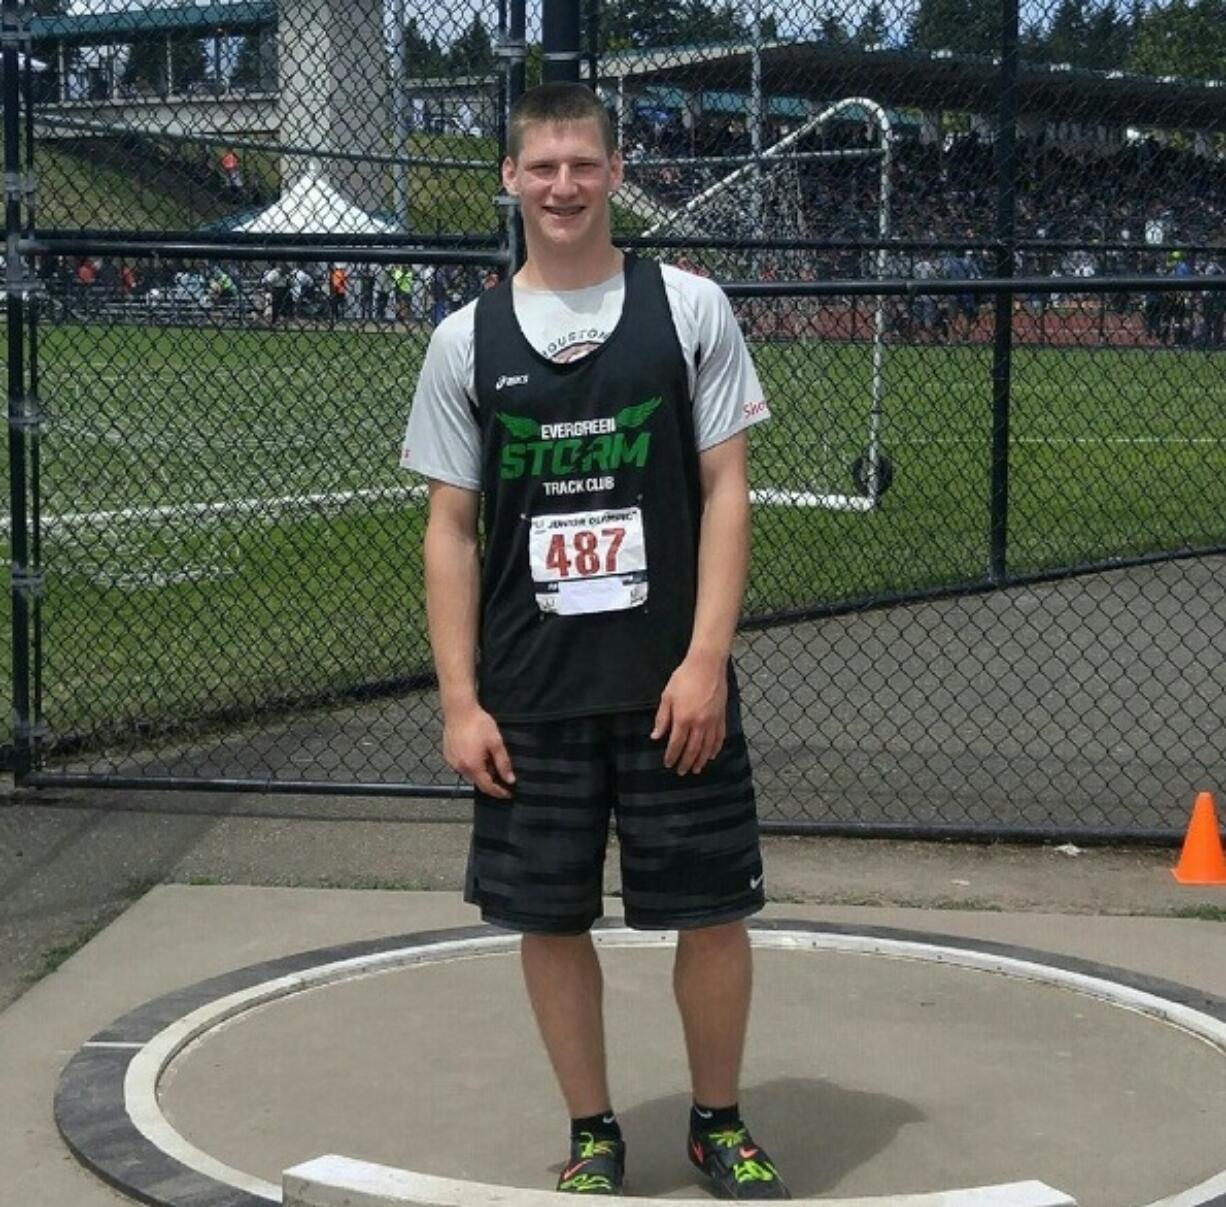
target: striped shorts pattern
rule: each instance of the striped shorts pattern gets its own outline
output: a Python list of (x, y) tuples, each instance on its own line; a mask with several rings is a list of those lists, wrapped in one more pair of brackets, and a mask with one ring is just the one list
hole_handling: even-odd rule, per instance
[(477, 793), (465, 899), (480, 907), (485, 921), (525, 933), (580, 934), (602, 915), (602, 877), (610, 816), (614, 817), (620, 847), (623, 900), (627, 925), (644, 929), (694, 928), (743, 918), (763, 907), (765, 894), (750, 762), (735, 700), (729, 700), (728, 736), (722, 749), (700, 774), (680, 776), (662, 766), (666, 742), (649, 740), (655, 711), (500, 725), (516, 776), (513, 799), (504, 801)]

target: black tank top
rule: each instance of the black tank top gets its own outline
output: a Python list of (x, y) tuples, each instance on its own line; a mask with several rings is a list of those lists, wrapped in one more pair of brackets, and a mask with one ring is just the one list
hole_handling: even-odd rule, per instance
[(687, 371), (658, 264), (626, 256), (624, 310), (604, 345), (573, 362), (553, 363), (527, 343), (514, 312), (509, 280), (480, 296), (475, 315), (474, 371), (482, 451), (483, 531), (479, 681), (480, 702), (498, 720), (543, 720), (655, 707), (665, 684), (689, 647), (694, 617), (701, 494)]

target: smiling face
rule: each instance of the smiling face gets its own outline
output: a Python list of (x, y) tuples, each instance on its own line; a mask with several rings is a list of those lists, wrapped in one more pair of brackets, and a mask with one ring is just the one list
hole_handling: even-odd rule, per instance
[(505, 159), (501, 169), (505, 189), (519, 198), (530, 258), (602, 262), (610, 252), (609, 198), (623, 180), (620, 153), (607, 151), (598, 122), (592, 119), (532, 123), (523, 128), (518, 157)]

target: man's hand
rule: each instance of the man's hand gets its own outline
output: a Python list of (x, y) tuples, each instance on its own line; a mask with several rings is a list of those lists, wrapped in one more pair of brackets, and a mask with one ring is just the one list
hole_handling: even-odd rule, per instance
[(488, 712), (475, 704), (461, 712), (444, 714), (443, 754), (448, 765), (484, 794), (498, 799), (510, 799), (515, 778), (510, 759), (496, 721)]
[(675, 768), (678, 774), (700, 773), (722, 747), (726, 734), (727, 681), (725, 660), (686, 658), (672, 675), (662, 694), (651, 734), (653, 740), (669, 735), (663, 761), (666, 767)]

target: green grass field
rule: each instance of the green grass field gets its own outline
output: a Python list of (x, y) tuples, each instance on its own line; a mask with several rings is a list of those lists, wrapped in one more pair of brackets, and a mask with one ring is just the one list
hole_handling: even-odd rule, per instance
[[(349, 690), (427, 668), (420, 555), (423, 506), (395, 462), (425, 333), (167, 329), (72, 326), (42, 329), (40, 389), (48, 418), (42, 445), (44, 711), (54, 734), (91, 733), (99, 743), (139, 728)], [(1221, 354), (1025, 348), (1015, 353), (1009, 565), (1024, 570), (1221, 542), (1226, 534), (1226, 377)], [(781, 505), (756, 508), (750, 613), (981, 579), (987, 563), (990, 350), (900, 347), (888, 352), (884, 442), (897, 476), (879, 511), (863, 515)], [(865, 442), (870, 365), (865, 346), (796, 343), (758, 346), (754, 352), (775, 417), (753, 434), (753, 484), (800, 491), (853, 492), (848, 466)]]

